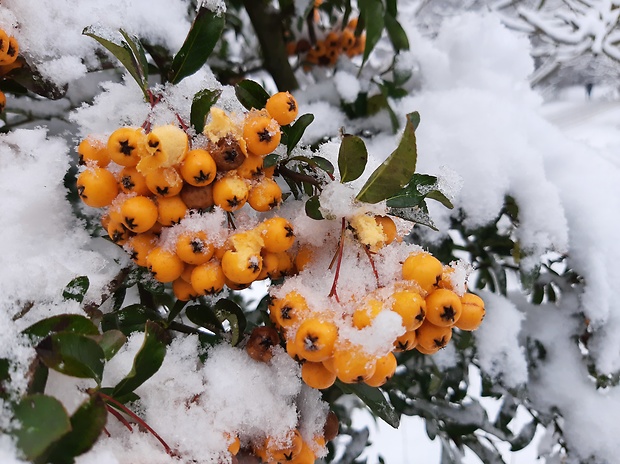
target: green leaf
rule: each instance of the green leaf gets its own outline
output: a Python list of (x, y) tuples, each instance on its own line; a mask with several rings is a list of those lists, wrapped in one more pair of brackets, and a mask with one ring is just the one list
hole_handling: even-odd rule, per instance
[(35, 66), (28, 63), (22, 57), (18, 57), (18, 61), (22, 65), (18, 68), (13, 70), (7, 75), (2, 88), (5, 92), (10, 89), (13, 93), (22, 92), (26, 89), (36, 94), (51, 100), (57, 100), (65, 96), (69, 85), (64, 85), (63, 87), (59, 87), (51, 81), (46, 79), (38, 70)]
[(245, 79), (235, 85), (235, 94), (240, 103), (248, 110), (257, 109), (261, 109), (265, 107), (266, 103), (270, 96), (261, 85), (254, 81), (247, 79)]
[(15, 406), (13, 418), (22, 425), (11, 432), (16, 438), (17, 446), (28, 460), (32, 461), (41, 456), (54, 443), (71, 430), (71, 425), (68, 415), (60, 401), (52, 397), (39, 394), (26, 396)]
[(206, 118), (211, 108), (218, 100), (222, 92), (221, 90), (213, 90), (205, 89), (195, 93), (192, 103), (190, 113), (190, 123), (197, 133), (202, 133), (204, 128)]
[(120, 349), (127, 341), (127, 337), (122, 332), (118, 330), (113, 329), (105, 332), (101, 335), (95, 338), (97, 342), (102, 349), (106, 360), (110, 360)]
[(314, 115), (310, 114), (305, 114), (300, 116), (295, 123), (286, 129), (287, 139), (287, 154), (289, 155), (301, 139), (307, 127), (312, 123), (314, 119)]
[(118, 29), (132, 52), (135, 65), (140, 75), (141, 81), (145, 89), (148, 88), (148, 73), (149, 65), (147, 60), (145, 51), (138, 37), (130, 35), (122, 29)]
[(174, 305), (170, 311), (168, 315), (167, 321), (170, 322), (174, 320), (181, 312), (187, 303), (187, 301), (177, 300)]
[(386, 12), (384, 16), (386, 31), (387, 29), (388, 36), (392, 44), (394, 49), (397, 53), (402, 50), (409, 50), (410, 47), (407, 35), (405, 31), (401, 25), (393, 15), (387, 12)]
[(91, 27), (86, 27), (82, 32), (82, 34), (93, 38), (117, 58), (127, 70), (134, 79), (141, 89), (147, 98), (148, 83), (143, 80), (144, 72), (139, 69), (140, 60), (135, 57), (131, 48), (126, 42), (122, 41), (118, 43), (112, 41), (104, 38), (96, 34)]
[(407, 115), (407, 121), (405, 129), (399, 145), (390, 155), (371, 175), (356, 197), (357, 200), (369, 203), (377, 203), (393, 196), (399, 192), (409, 181), (415, 172), (417, 157), (415, 130), (419, 121), (419, 114), (415, 112)]
[(63, 298), (66, 300), (73, 300), (81, 304), (89, 287), (89, 280), (87, 276), (79, 276), (74, 279), (67, 285), (63, 291)]
[(318, 168), (332, 175), (334, 171), (334, 167), (330, 161), (325, 158), (318, 156), (309, 157), (307, 156), (296, 156), (289, 158), (289, 161), (302, 161), (306, 163), (311, 167)]
[(70, 418), (71, 431), (54, 444), (50, 452), (47, 462), (54, 464), (73, 464), (74, 458), (90, 450), (97, 440), (104, 428), (106, 424), (108, 414), (104, 400), (99, 396), (95, 394), (83, 402)]
[(533, 439), (535, 435), (537, 426), (537, 422), (533, 419), (532, 421), (524, 425), (521, 429), (519, 433), (514, 439), (510, 441), (511, 445), (511, 451), (518, 451), (526, 447)]
[(224, 330), (220, 321), (211, 308), (205, 305), (196, 304), (186, 308), (185, 314), (188, 319), (195, 324), (208, 330), (216, 334), (220, 334)]
[(39, 321), (22, 331), (23, 334), (31, 337), (39, 337), (44, 338), (53, 333), (63, 332), (66, 333), (73, 333), (85, 335), (98, 335), (99, 331), (94, 323), (87, 317), (75, 314), (61, 314), (44, 319)]
[(263, 162), (263, 166), (264, 168), (268, 168), (273, 166), (276, 165), (279, 159), (279, 155), (275, 154), (269, 154), (264, 158)]
[(436, 231), (438, 230), (430, 217), (426, 206), (427, 205), (423, 204), (418, 207), (404, 208), (388, 208), (388, 214), (399, 217), (408, 221), (428, 227)]
[(384, 396), (380, 389), (369, 386), (365, 384), (346, 384), (337, 380), (336, 385), (345, 393), (350, 394), (354, 394), (360, 398), (371, 410), (375, 414), (386, 422), (386, 423), (394, 428), (398, 428), (400, 421), (400, 416), (389, 401)]
[(40, 360), (48, 367), (64, 374), (75, 377), (82, 378), (92, 378), (99, 384), (101, 381), (104, 367), (105, 357), (103, 350), (96, 341), (86, 336), (74, 333), (64, 332), (53, 334), (45, 338), (37, 345), (36, 350)]
[(415, 173), (412, 177), (408, 185), (395, 195), (387, 200), (386, 206), (396, 208), (409, 208), (423, 205), (426, 197), (440, 202), (449, 209), (453, 208), (451, 201), (440, 191), (434, 188), (437, 183), (437, 178), (433, 176)]
[(305, 212), (307, 216), (311, 218), (316, 220), (320, 220), (325, 219), (320, 211), (320, 201), (318, 196), (312, 196), (306, 201), (305, 206)]
[(147, 321), (154, 321), (161, 320), (161, 315), (156, 311), (139, 304), (134, 304), (117, 311), (103, 315), (101, 326), (103, 331), (107, 331), (115, 329), (119, 330), (124, 334), (128, 336), (134, 332), (144, 330)]
[(362, 65), (366, 62), (372, 50), (373, 50), (380, 38), (384, 28), (384, 7), (381, 0), (359, 0), (358, 4), (360, 12), (366, 31), (366, 39)]
[(213, 310), (216, 316), (219, 320), (221, 322), (227, 321), (230, 326), (230, 331), (232, 336), (231, 341), (232, 346), (236, 346), (242, 338), (247, 324), (245, 316), (241, 308), (233, 300), (223, 298), (218, 300), (214, 306)]
[(201, 7), (198, 12), (196, 17), (181, 48), (178, 53), (174, 56), (170, 72), (170, 82), (174, 84), (178, 83), (184, 78), (193, 74), (205, 64), (218, 41), (223, 31), (225, 23), (225, 15), (219, 15), (205, 7)]
[(387, 86), (379, 84), (379, 87), (381, 91), (381, 94), (384, 100), (384, 106), (388, 113), (392, 127), (393, 133), (397, 133), (399, 126), (398, 119), (396, 115), (389, 102), (388, 97), (390, 96), (390, 92)]
[(342, 183), (349, 182), (358, 179), (363, 173), (367, 163), (368, 157), (368, 153), (364, 142), (360, 137), (349, 134), (343, 134), (338, 156), (338, 166)]
[(158, 324), (149, 320), (146, 325), (143, 344), (134, 358), (133, 365), (131, 370), (124, 379), (119, 382), (114, 388), (112, 397), (120, 397), (132, 392), (157, 372), (163, 362), (166, 352), (166, 334), (163, 328)]

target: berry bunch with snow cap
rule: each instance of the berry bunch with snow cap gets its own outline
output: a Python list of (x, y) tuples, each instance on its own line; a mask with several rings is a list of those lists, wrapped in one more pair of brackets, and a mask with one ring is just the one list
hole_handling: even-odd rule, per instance
[[(337, 379), (344, 384), (363, 383), (373, 387), (383, 386), (394, 373), (398, 363), (394, 353), (416, 349), (423, 354), (433, 354), (450, 342), (453, 328), (475, 330), (484, 317), (484, 303), (479, 297), (466, 291), (467, 265), (461, 262), (444, 265), (429, 253), (403, 240), (403, 219), (386, 213), (403, 215), (411, 206), (424, 211), (424, 197), (438, 199), (449, 206), (449, 200), (435, 188), (417, 189), (422, 184), (431, 185), (432, 178), (415, 174), (415, 128), (418, 121), (416, 113), (410, 115), (403, 139), (395, 151), (370, 177), (358, 193), (348, 184), (362, 175), (367, 157), (364, 141), (352, 135), (344, 135), (339, 151), (338, 162), (342, 179), (324, 186), (321, 192), (307, 203), (307, 211), (317, 219), (327, 218), (314, 226), (323, 232), (312, 236), (305, 235), (303, 226), (297, 228), (299, 244), (295, 262), (298, 274), (289, 278), (280, 286), (271, 289), (270, 318), (285, 338), (287, 353), (302, 362), (302, 377), (309, 386), (321, 389), (329, 388)], [(411, 170), (409, 184), (403, 177), (402, 166)]]

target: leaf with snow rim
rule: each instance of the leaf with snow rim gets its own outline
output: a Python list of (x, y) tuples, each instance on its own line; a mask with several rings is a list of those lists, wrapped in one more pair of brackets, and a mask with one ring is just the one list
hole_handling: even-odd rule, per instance
[(342, 183), (350, 182), (359, 178), (363, 173), (367, 164), (368, 154), (364, 141), (360, 137), (349, 134), (343, 134), (338, 156), (338, 166)]

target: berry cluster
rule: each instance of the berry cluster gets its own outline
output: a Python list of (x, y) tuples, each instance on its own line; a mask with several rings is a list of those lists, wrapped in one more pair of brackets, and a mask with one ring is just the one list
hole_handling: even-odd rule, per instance
[(105, 141), (92, 137), (85, 138), (78, 146), (79, 161), (86, 166), (77, 179), (78, 194), (86, 205), (96, 208), (108, 208), (101, 221), (112, 241), (126, 248), (137, 264), (148, 268), (159, 282), (173, 282), (173, 289), (177, 297), (184, 300), (218, 292), (226, 285), (232, 288), (243, 288), (255, 280), (285, 274), (292, 266), (291, 259), (285, 252), (295, 241), (292, 226), (283, 218), (275, 217), (265, 221), (254, 228), (233, 234), (225, 242), (209, 236), (199, 227), (183, 227), (197, 218), (208, 215), (217, 207), (217, 211), (234, 212), (248, 204), (257, 212), (267, 212), (282, 202), (282, 190), (273, 178), (274, 170), (264, 168), (263, 158), (278, 146), (281, 137), (280, 126), (290, 124), (298, 114), (297, 103), (289, 93), (282, 92), (271, 96), (263, 110), (251, 110), (238, 124), (221, 109), (212, 108), (210, 121), (200, 137), (190, 138), (185, 130), (175, 125), (164, 125), (151, 128), (122, 127), (114, 131)]
[[(290, 290), (285, 292), (276, 290), (277, 296), (272, 296), (269, 308), (271, 320), (284, 337), (288, 354), (302, 363), (302, 379), (311, 387), (321, 389), (329, 388), (337, 379), (345, 383), (363, 382), (374, 387), (382, 386), (395, 372), (398, 363), (393, 353), (415, 349), (424, 354), (432, 354), (446, 346), (452, 336), (452, 329), (475, 330), (481, 323), (485, 313), (483, 300), (474, 294), (462, 291), (451, 281), (456, 268), (444, 265), (429, 253), (417, 250), (408, 254), (402, 263), (400, 275), (390, 282), (382, 285), (364, 295), (354, 294), (347, 302), (332, 296), (327, 304), (305, 295), (303, 284), (289, 286)], [(393, 243), (397, 230), (389, 217), (363, 215), (365, 219), (351, 218), (349, 227), (356, 241), (366, 247), (370, 256), (371, 250), (377, 251)], [(386, 321), (393, 320), (396, 314), (401, 327), (387, 345), (372, 348), (372, 330), (374, 324), (386, 326)], [(313, 263), (312, 249), (302, 246), (294, 262), (301, 273)]]
[[(18, 42), (13, 36), (9, 36), (4, 30), (0, 29), (0, 76), (3, 76), (13, 69), (17, 65), (16, 62), (19, 51)], [(0, 112), (3, 112), (6, 105), (6, 95), (0, 90)]]
[(312, 66), (333, 67), (337, 62), (339, 57), (344, 54), (350, 58), (363, 53), (365, 46), (365, 33), (355, 36), (355, 30), (357, 26), (357, 18), (350, 21), (342, 31), (338, 29), (330, 31), (321, 39), (316, 40), (313, 44), (305, 38), (289, 42), (287, 49), (289, 56), (298, 55), (303, 65), (304, 71), (308, 72)]

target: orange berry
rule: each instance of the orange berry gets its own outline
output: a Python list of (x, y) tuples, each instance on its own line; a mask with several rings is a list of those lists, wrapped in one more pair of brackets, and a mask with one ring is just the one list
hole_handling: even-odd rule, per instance
[(385, 238), (384, 242), (386, 245), (393, 242), (397, 236), (397, 229), (395, 224), (393, 220), (388, 216), (380, 216), (378, 215), (374, 217), (376, 223), (380, 225), (386, 238)]
[(111, 159), (117, 164), (124, 166), (136, 166), (144, 154), (146, 154), (146, 136), (141, 129), (132, 127), (121, 127), (113, 132), (110, 136), (107, 143), (108, 152)]
[(264, 160), (262, 156), (255, 155), (251, 154), (246, 158), (240, 166), (236, 169), (237, 175), (243, 178), (250, 180), (255, 180), (260, 178), (263, 174), (263, 170)]
[(228, 451), (233, 455), (237, 455), (240, 450), (241, 444), (240, 440), (238, 436), (235, 436), (232, 441), (228, 446)]
[(146, 258), (148, 254), (157, 244), (157, 238), (153, 233), (145, 232), (147, 233), (138, 234), (129, 238), (125, 247), (129, 251), (131, 259), (140, 266), (145, 267), (147, 266)]
[(364, 351), (363, 347), (357, 345), (348, 344), (335, 350), (333, 354), (335, 371), (339, 380), (345, 383), (357, 383), (365, 381), (372, 377), (376, 369), (376, 364), (373, 357)]
[(412, 331), (408, 331), (398, 337), (394, 343), (394, 351), (399, 352), (407, 351), (411, 350), (416, 347), (417, 343), (416, 332), (417, 331), (413, 330)]
[(287, 464), (314, 464), (316, 460), (316, 456), (310, 447), (306, 442), (303, 442), (301, 449), (297, 455), (290, 460), (286, 461)]
[(293, 228), (289, 221), (281, 217), (275, 217), (266, 220), (258, 226), (258, 228), (264, 241), (264, 247), (267, 251), (274, 252), (280, 252), (288, 250), (293, 245), (295, 238)]
[(184, 159), (184, 160), (180, 167), (180, 174), (186, 182), (194, 186), (201, 187), (212, 183), (215, 179), (217, 168), (215, 162), (207, 150), (200, 149), (195, 149), (188, 152)]
[(158, 222), (164, 226), (171, 226), (180, 223), (187, 213), (187, 207), (179, 195), (175, 196), (157, 198)]
[(262, 268), (262, 256), (258, 253), (250, 253), (227, 250), (222, 257), (222, 269), (226, 277), (232, 281), (239, 284), (249, 284), (257, 279)]
[(431, 351), (435, 349), (439, 349), (445, 347), (452, 337), (452, 329), (449, 327), (443, 327), (437, 326), (426, 320), (416, 331), (417, 344), (424, 349)]
[(461, 298), (462, 312), (460, 317), (456, 322), (455, 326), (460, 329), (469, 331), (478, 329), (485, 315), (485, 308), (484, 301), (478, 296), (472, 293), (466, 293)]
[(106, 144), (100, 140), (88, 136), (87, 138), (83, 139), (78, 146), (77, 150), (79, 157), (79, 163), (82, 164), (93, 163), (100, 167), (105, 167), (110, 163), (111, 159), (108, 153)]
[(153, 274), (155, 279), (164, 283), (174, 281), (180, 277), (184, 268), (184, 264), (174, 252), (165, 249), (161, 247), (157, 246), (150, 251), (146, 258), (148, 268)]
[(225, 277), (220, 264), (217, 260), (208, 261), (210, 262), (195, 266), (191, 274), (191, 284), (195, 291), (200, 295), (212, 295), (221, 291), (225, 284)]
[(272, 298), (269, 305), (269, 310), (271, 314), (273, 314), (278, 325), (286, 329), (299, 324), (303, 321), (310, 312), (310, 310), (304, 297), (296, 291), (291, 291), (282, 298)]
[(306, 360), (314, 362), (320, 362), (332, 356), (338, 333), (338, 329), (334, 323), (321, 320), (316, 317), (312, 317), (304, 320), (298, 328), (295, 338), (295, 342), (299, 355)]
[(266, 452), (267, 462), (280, 463), (287, 463), (292, 461), (301, 451), (304, 442), (299, 432), (296, 428), (289, 433), (283, 443), (281, 442), (277, 442), (269, 437), (266, 439), (264, 447)]
[(231, 212), (235, 211), (243, 207), (248, 199), (249, 189), (247, 181), (237, 176), (226, 176), (213, 182), (213, 199), (214, 203), (226, 211)]
[(147, 231), (152, 228), (157, 221), (158, 217), (158, 208), (151, 199), (143, 196), (136, 196), (125, 199), (119, 208), (123, 223), (128, 229), (135, 233), (142, 233)]
[(163, 197), (168, 197), (178, 195), (183, 187), (183, 180), (175, 168), (171, 167), (165, 167), (149, 171), (145, 174), (145, 178), (148, 189), (154, 194)]
[(346, 52), (352, 48), (355, 44), (356, 39), (355, 37), (354, 30), (348, 29), (342, 31), (340, 39), (340, 43), (342, 50)]
[(248, 202), (253, 209), (260, 212), (266, 212), (280, 205), (282, 201), (282, 191), (277, 182), (270, 178), (266, 177), (251, 188), (248, 198)]
[(278, 254), (268, 252), (264, 250), (261, 252), (262, 262), (262, 266), (261, 271), (259, 275), (255, 280), (263, 280), (267, 278), (271, 278), (275, 279), (279, 277), (279, 259)]
[(212, 257), (214, 253), (214, 246), (208, 241), (207, 234), (203, 231), (190, 231), (180, 234), (177, 240), (175, 249), (177, 254), (181, 260), (189, 264), (198, 265), (208, 262)]
[(356, 310), (353, 314), (353, 325), (358, 329), (362, 329), (372, 324), (372, 321), (382, 312), (383, 308), (383, 303), (377, 299), (371, 298), (364, 303), (362, 307)]
[(405, 290), (403, 291), (395, 292), (392, 296), (392, 310), (401, 316), (403, 325), (408, 332), (416, 329), (421, 325), (424, 320), (426, 312), (426, 303), (419, 293), (411, 290)]
[(297, 272), (301, 272), (308, 264), (308, 263), (312, 261), (314, 252), (312, 248), (308, 245), (304, 245), (299, 248), (296, 255), (294, 260), (295, 268)]
[(425, 293), (429, 293), (435, 289), (441, 279), (443, 270), (443, 266), (440, 261), (429, 253), (423, 252), (410, 254), (402, 266), (402, 274), (404, 279), (416, 282)]
[(174, 294), (177, 299), (183, 301), (187, 301), (195, 299), (199, 296), (190, 283), (189, 283), (180, 277), (172, 282), (172, 289)]
[(118, 185), (113, 174), (105, 168), (94, 167), (87, 169), (78, 175), (76, 184), (78, 194), (84, 203), (91, 207), (97, 208), (110, 205), (116, 197), (118, 193)]
[(6, 94), (5, 96), (4, 92), (0, 91), (0, 113), (4, 112), (4, 110), (6, 106)]
[(440, 350), (441, 349), (440, 347), (436, 347), (429, 349), (425, 348), (418, 344), (419, 345), (416, 345), (415, 349), (421, 353), (426, 355), (430, 355), (434, 354)]
[(271, 117), (276, 120), (280, 126), (284, 126), (293, 122), (297, 116), (298, 112), (298, 106), (294, 97), (288, 92), (278, 92), (269, 98), (266, 103), (265, 108)]
[(108, 235), (112, 242), (118, 245), (123, 245), (127, 242), (130, 237), (130, 233), (123, 223), (117, 220), (111, 218), (106, 228)]
[(450, 290), (444, 289), (438, 289), (430, 293), (426, 298), (426, 319), (435, 325), (440, 326), (453, 326), (460, 317), (462, 310), (461, 300), (455, 293)]
[(302, 364), (301, 373), (303, 381), (310, 387), (318, 389), (326, 389), (333, 385), (336, 379), (336, 374), (330, 371), (324, 366), (322, 362), (313, 362), (307, 361)]
[(8, 46), (6, 52), (2, 57), (0, 64), (4, 66), (10, 65), (16, 61), (19, 51), (19, 46), (17, 41), (12, 35), (8, 39)]
[(266, 155), (274, 151), (279, 144), (281, 138), (280, 127), (276, 120), (269, 116), (259, 113), (254, 114), (250, 114), (246, 119), (243, 129), (243, 136), (246, 142), (248, 150), (252, 153), (259, 156)]
[(125, 193), (134, 193), (138, 195), (147, 196), (151, 195), (152, 193), (149, 189), (146, 183), (146, 178), (134, 167), (124, 167), (118, 175), (120, 188)]
[(375, 373), (370, 378), (365, 381), (366, 384), (372, 387), (379, 387), (385, 384), (394, 374), (397, 367), (397, 360), (393, 353), (391, 352), (377, 359)]

